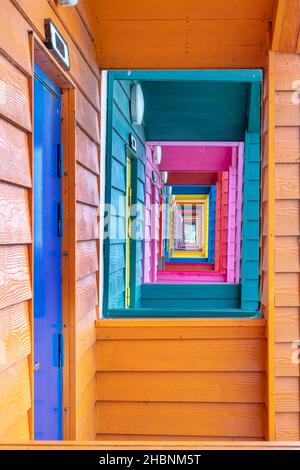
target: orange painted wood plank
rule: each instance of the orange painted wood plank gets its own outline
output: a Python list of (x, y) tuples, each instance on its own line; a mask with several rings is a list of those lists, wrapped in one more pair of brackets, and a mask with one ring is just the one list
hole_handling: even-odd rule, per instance
[(300, 412), (300, 386), (299, 377), (278, 377), (276, 380), (276, 412)]
[[(81, 18), (84, 23), (86, 28), (90, 35), (93, 40), (94, 38), (94, 34), (92, 24), (92, 15), (87, 0), (79, 0), (77, 5), (76, 8)], [(93, 14), (95, 5), (93, 3)]]
[(22, 187), (0, 182), (0, 244), (12, 244), (31, 243), (31, 220), (29, 208), (28, 193), (27, 189)]
[(97, 432), (113, 434), (140, 434), (212, 436), (230, 436), (263, 437), (263, 405), (255, 404), (226, 404), (160, 403), (130, 403), (98, 402), (96, 406), (97, 414)]
[[(165, 435), (161, 436), (159, 435), (155, 435), (119, 434), (96, 434), (96, 441), (124, 441), (129, 444), (133, 441), (139, 442), (147, 440), (148, 441), (157, 442), (158, 446), (165, 441), (169, 441), (174, 443), (175, 446), (180, 441), (185, 442), (189, 442), (194, 445), (212, 439), (217, 442), (221, 441), (225, 445), (227, 445), (227, 442), (243, 442), (245, 438), (241, 437), (223, 436), (176, 436)], [(256, 441), (260, 446), (259, 442), (264, 440), (263, 438), (253, 437), (247, 437), (247, 442)]]
[(104, 51), (107, 46), (109, 50), (113, 44), (116, 48), (120, 45), (123, 50), (130, 47), (135, 47), (139, 48), (142, 46), (145, 50), (150, 47), (157, 50), (170, 46), (175, 47), (185, 46), (188, 55), (194, 47), (208, 45), (211, 47), (219, 46), (222, 48), (224, 44), (228, 47), (239, 45), (240, 46), (257, 45), (264, 42), (266, 34), (268, 30), (268, 22), (263, 20), (229, 19), (225, 22), (223, 20), (211, 19), (187, 21), (185, 19), (168, 21), (158, 19), (154, 21), (140, 19), (137, 21), (123, 19), (122, 21), (110, 20), (102, 21), (98, 32), (100, 41), (104, 44)]
[(90, 240), (96, 240), (99, 236), (98, 232), (97, 219), (97, 208), (80, 203), (76, 203), (76, 227), (77, 231), (76, 233), (77, 241)]
[(117, 319), (112, 320), (103, 318), (97, 320), (96, 327), (100, 329), (104, 327), (115, 328), (125, 328), (129, 327), (133, 328), (156, 327), (169, 329), (171, 327), (189, 328), (190, 327), (197, 328), (208, 327), (212, 328), (219, 327), (240, 327), (244, 328), (265, 326), (265, 319), (252, 318), (250, 319), (244, 318), (240, 319), (236, 318), (158, 318), (160, 319), (154, 318)]
[(185, 44), (178, 46), (168, 45), (162, 48), (152, 48), (151, 44), (145, 45), (141, 45), (135, 44), (134, 47), (120, 44), (116, 45), (112, 45), (108, 44), (98, 52), (101, 67), (105, 69), (125, 69), (136, 68), (151, 69), (155, 68), (159, 69), (172, 68), (178, 69), (201, 68), (251, 68), (262, 67), (265, 62), (265, 56), (266, 52), (260, 45), (234, 46), (223, 47), (220, 45), (216, 46), (202, 45), (194, 45), (187, 50)]
[(94, 346), (91, 346), (79, 360), (76, 365), (76, 384), (77, 401), (84, 392), (86, 388), (90, 382), (95, 376), (96, 371), (95, 348)]
[[(293, 358), (293, 353), (298, 351), (292, 347), (292, 343), (277, 343), (275, 351), (276, 367), (276, 375), (277, 377), (281, 376), (286, 377), (299, 377), (300, 367), (296, 362), (292, 360)], [(298, 331), (296, 334), (298, 340)]]
[(161, 328), (160, 326), (152, 326), (149, 324), (142, 327), (135, 327), (134, 325), (126, 327), (112, 328), (108, 326), (97, 327), (97, 338), (100, 339), (176, 339), (190, 339), (213, 338), (265, 338), (265, 325), (257, 326), (240, 327), (224, 326), (206, 326), (200, 327), (190, 326), (173, 326)]
[[(125, 341), (121, 340), (107, 341), (97, 341), (97, 365), (99, 371), (222, 371), (264, 371), (265, 340), (255, 339), (242, 339), (238, 340), (228, 339), (221, 340), (215, 339), (204, 339), (202, 340), (187, 340), (183, 341), (169, 340), (144, 340)], [(115, 353), (118, 349), (117, 358)]]
[(280, 40), (279, 49), (281, 52), (285, 52), (294, 53), (297, 51), (297, 43), (299, 31), (300, 13), (300, 5), (298, 0), (287, 0), (285, 3), (285, 8), (282, 28)]
[[(27, 412), (21, 416), (9, 429), (2, 429), (0, 426), (0, 436), (1, 442), (26, 442), (30, 440), (30, 434), (29, 427), (28, 414)], [(3, 448), (7, 447), (7, 444), (2, 444)]]
[(6, 181), (27, 187), (32, 187), (31, 175), (31, 171), (29, 157), (29, 152), (28, 135), (24, 132), (3, 119), (0, 119), (0, 179)]
[(96, 435), (95, 409), (92, 409), (89, 414), (86, 418), (81, 426), (78, 426), (76, 437), (77, 440), (86, 441), (95, 441)]
[(276, 162), (288, 163), (289, 162), (299, 162), (300, 149), (299, 128), (297, 127), (277, 127), (275, 130), (275, 154)]
[(277, 52), (279, 48), (282, 31), (283, 24), (285, 15), (286, 0), (276, 0), (275, 5), (272, 26), (272, 27), (271, 50)]
[(81, 241), (77, 242), (76, 247), (76, 271), (77, 279), (80, 279), (94, 273), (98, 270), (98, 257), (96, 241), (92, 240), (90, 241)]
[(300, 305), (300, 292), (299, 277), (299, 273), (277, 273), (275, 277), (275, 303), (276, 307), (280, 307), (291, 306), (291, 307)]
[[(97, 109), (99, 109), (99, 99), (98, 78), (88, 64), (90, 58), (82, 55), (73, 42), (69, 35), (56, 15), (47, 0), (41, 0), (38, 2), (29, 2), (26, 0), (13, 0), (25, 17), (29, 19), (31, 25), (43, 40), (45, 39), (44, 30), (44, 18), (52, 18), (56, 25), (63, 35), (69, 46), (70, 54), (71, 69), (70, 74), (73, 79)], [(28, 25), (28, 29), (30, 29), (30, 25)]]
[(98, 180), (97, 176), (92, 173), (79, 164), (76, 164), (76, 195), (77, 201), (91, 205), (97, 207), (99, 206), (99, 201)]
[(31, 352), (31, 343), (29, 319), (28, 304), (27, 302), (23, 302), (0, 310), (0, 331), (1, 355), (0, 370), (4, 370), (12, 366), (28, 356)]
[(299, 413), (276, 413), (276, 439), (279, 441), (292, 441), (290, 440), (298, 441), (300, 438), (300, 432)]
[(77, 321), (76, 330), (76, 354), (77, 362), (81, 358), (86, 351), (95, 344), (96, 339), (95, 332), (95, 308), (90, 312), (85, 315), (79, 320)]
[(275, 68), (275, 86), (277, 91), (295, 91), (295, 86), (294, 82), (299, 75), (300, 71), (300, 57), (296, 54), (290, 54), (280, 53), (276, 55)]
[(76, 160), (94, 173), (98, 175), (99, 173), (99, 162), (98, 145), (92, 140), (78, 127), (76, 129)]
[(275, 268), (276, 272), (300, 272), (300, 253), (299, 240), (297, 236), (291, 236), (289, 237), (276, 237), (275, 244)]
[(297, 333), (300, 329), (300, 311), (299, 307), (277, 307), (275, 311), (275, 330), (276, 342), (291, 342), (296, 339)]
[(0, 53), (0, 115), (8, 120), (12, 123), (14, 123), (20, 126), (27, 131), (31, 131), (30, 97), (29, 96), (29, 82), (27, 77), (3, 56)]
[(299, 126), (300, 122), (299, 103), (297, 99), (298, 95), (296, 95), (296, 101), (294, 92), (286, 91), (276, 91), (275, 102), (276, 109), (275, 118), (275, 122), (276, 126)]
[[(85, 421), (88, 419), (94, 421), (94, 425), (95, 427), (96, 415), (96, 410), (95, 406), (96, 400), (96, 380), (94, 376), (90, 381), (85, 389), (77, 401), (76, 413), (77, 423), (77, 427), (79, 434), (81, 428), (84, 427)], [(88, 436), (85, 437), (88, 439)]]
[(300, 199), (300, 167), (299, 163), (281, 163), (276, 165), (275, 172), (275, 197), (278, 199)]
[(100, 126), (97, 112), (86, 99), (80, 91), (78, 90), (76, 94), (76, 119), (81, 127), (95, 142), (99, 143), (100, 139)]
[(24, 245), (15, 246), (14, 244), (10, 246), (0, 246), (0, 304), (2, 308), (4, 308), (29, 299), (31, 298), (31, 287), (29, 266), (28, 253), (27, 247)]
[(261, 372), (151, 372), (102, 372), (97, 374), (97, 400), (102, 401), (146, 401), (169, 402), (206, 402), (210, 403), (219, 402), (246, 403), (260, 403), (264, 402), (265, 392), (265, 375)]
[(17, 63), (20, 68), (29, 75), (32, 73), (32, 63), (30, 55), (28, 32), (29, 29), (28, 24), (24, 18), (20, 14), (14, 6), (11, 1), (4, 0), (0, 0), (0, 11), (6, 12), (0, 16), (1, 44), (1, 51), (12, 60)]
[(203, 0), (190, 0), (187, 2), (180, 0), (152, 0), (151, 4), (147, 2), (142, 3), (138, 0), (132, 0), (128, 1), (120, 0), (115, 0), (113, 3), (109, 0), (103, 0), (98, 5), (92, 0), (88, 0), (87, 2), (94, 14), (94, 18), (98, 20), (106, 20), (110, 19), (119, 20), (130, 19), (134, 20), (147, 19), (151, 20), (160, 19), (168, 19), (168, 20), (189, 18), (190, 20), (201, 19), (207, 20), (212, 18), (219, 19), (267, 19), (272, 20), (273, 14), (274, 0), (256, 0), (256, 2), (235, 0), (227, 0), (225, 5), (224, 0), (212, 0), (208, 3)]
[(174, 443), (174, 438), (169, 436), (169, 440), (164, 440), (158, 443), (156, 437), (158, 436), (149, 436), (149, 440), (145, 440), (146, 436), (138, 442), (128, 442), (128, 440), (116, 441), (95, 442), (95, 440), (85, 441), (56, 441), (49, 442), (45, 441), (41, 442), (35, 441), (27, 442), (23, 440), (13, 444), (13, 439), (5, 443), (0, 443), (0, 450), (80, 450), (147, 450), (151, 449), (156, 450), (188, 450), (192, 449), (197, 450), (256, 450), (254, 449), (263, 450), (300, 450), (300, 443), (295, 441), (259, 442), (264, 439), (247, 437), (247, 440), (238, 438), (239, 443), (234, 439), (224, 441), (218, 437), (209, 438), (207, 437), (203, 440), (191, 437), (191, 441), (187, 436), (182, 436), (182, 439)]
[(15, 424), (15, 422), (29, 410), (31, 406), (31, 398), (29, 376), (28, 359), (25, 358), (2, 372), (0, 372), (0, 394), (1, 398), (0, 403), (1, 432), (3, 433), (8, 429)]
[(98, 303), (98, 298), (97, 283), (96, 274), (94, 273), (90, 275), (77, 281), (76, 288), (76, 305), (77, 319), (79, 320), (90, 312), (95, 308)]
[(298, 200), (277, 200), (275, 204), (275, 236), (291, 236), (300, 234), (300, 208)]
[(57, 4), (56, 0), (48, 0), (48, 1), (56, 14), (64, 26), (76, 46), (80, 51), (83, 56), (87, 59), (89, 64), (96, 76), (99, 76), (99, 68), (97, 62), (96, 50), (93, 43), (90, 35), (77, 9), (75, 8), (66, 8)]

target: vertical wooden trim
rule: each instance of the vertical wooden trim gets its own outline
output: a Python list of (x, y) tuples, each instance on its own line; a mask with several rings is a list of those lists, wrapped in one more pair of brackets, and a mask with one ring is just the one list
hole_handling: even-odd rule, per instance
[(76, 359), (76, 250), (75, 197), (76, 166), (75, 163), (75, 91), (67, 89), (63, 91), (62, 98), (62, 142), (64, 150), (64, 175), (62, 181), (62, 193), (65, 210), (65, 232), (62, 241), (62, 276), (64, 281), (62, 285), (62, 309), (63, 331), (65, 339), (65, 364), (63, 370), (63, 436), (64, 440), (71, 439), (75, 439), (76, 433), (75, 425), (76, 421), (76, 383), (75, 379)]
[(275, 440), (276, 436), (275, 419), (275, 53), (270, 50), (269, 55), (268, 88), (268, 149), (268, 187), (267, 191), (268, 199), (267, 224), (267, 264), (268, 286), (267, 313), (267, 409), (267, 440)]
[(271, 46), (271, 50), (275, 52), (279, 50), (280, 41), (283, 21), (286, 4), (286, 0), (277, 0), (276, 5), (274, 10), (273, 25), (272, 31)]
[(30, 102), (32, 130), (30, 134), (28, 134), (28, 144), (30, 156), (32, 186), (30, 190), (28, 190), (28, 201), (31, 220), (31, 225), (32, 241), (28, 248), (28, 256), (30, 267), (30, 273), (32, 297), (28, 302), (28, 307), (30, 327), (31, 343), (31, 353), (28, 357), (29, 377), (30, 381), (31, 403), (31, 408), (28, 412), (29, 436), (31, 440), (34, 440), (34, 371), (33, 367), (34, 355), (34, 323), (33, 300), (34, 271), (33, 268), (34, 265), (33, 260), (34, 227), (33, 212), (33, 185), (34, 177), (33, 173), (34, 169), (33, 163), (34, 153), (34, 41), (33, 34), (29, 32), (29, 38), (31, 58), (32, 75), (29, 79), (29, 96)]

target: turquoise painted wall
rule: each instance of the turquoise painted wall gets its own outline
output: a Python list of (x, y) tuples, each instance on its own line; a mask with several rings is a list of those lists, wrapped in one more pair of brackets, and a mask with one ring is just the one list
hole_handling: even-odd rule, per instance
[[(137, 163), (136, 167), (138, 180), (136, 196), (137, 202), (144, 203), (145, 161), (146, 156), (145, 147), (145, 136), (143, 126), (132, 126), (130, 115), (130, 81), (113, 80), (113, 72), (110, 72), (109, 77), (108, 120), (111, 124), (112, 131), (107, 143), (107, 175), (106, 202), (112, 204), (117, 211), (110, 217), (112, 228), (119, 227), (115, 238), (105, 240), (105, 261), (108, 272), (108, 280), (104, 287), (104, 306), (105, 310), (112, 308), (124, 308), (125, 302), (125, 207), (126, 183), (126, 147), (129, 143), (130, 134), (133, 134), (137, 141)], [(134, 275), (136, 279), (136, 306), (138, 306), (139, 292), (142, 281), (142, 242), (143, 220), (143, 211), (139, 209), (137, 219), (137, 230), (141, 237), (136, 243), (136, 258)], [(109, 102), (113, 96), (112, 107)]]

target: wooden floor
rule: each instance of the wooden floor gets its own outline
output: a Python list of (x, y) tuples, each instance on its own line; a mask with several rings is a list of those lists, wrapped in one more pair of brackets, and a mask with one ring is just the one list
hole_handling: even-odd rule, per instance
[(126, 441), (109, 441), (97, 442), (93, 441), (87, 442), (72, 441), (56, 442), (48, 442), (12, 443), (0, 444), (0, 450), (64, 450), (152, 450), (213, 450), (300, 450), (300, 442), (256, 442), (252, 441), (230, 442), (206, 441), (201, 442), (191, 441), (161, 441), (159, 442), (153, 441), (134, 441), (130, 442)]

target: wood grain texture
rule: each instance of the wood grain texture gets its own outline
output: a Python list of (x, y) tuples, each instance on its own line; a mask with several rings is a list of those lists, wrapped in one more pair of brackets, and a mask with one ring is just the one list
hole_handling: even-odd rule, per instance
[(295, 162), (299, 163), (300, 159), (300, 133), (298, 127), (277, 127), (275, 131), (275, 154), (276, 162), (280, 162), (284, 163)]
[(79, 164), (76, 164), (76, 182), (77, 180), (76, 189), (76, 195), (77, 201), (88, 204), (95, 207), (99, 207), (99, 197), (98, 184), (98, 180), (97, 176), (92, 173)]
[(300, 116), (298, 100), (295, 98), (294, 92), (284, 91), (277, 91), (275, 98), (275, 106), (276, 110), (275, 117), (275, 122), (276, 126), (300, 126)]
[(3, 56), (0, 53), (0, 114), (11, 122), (17, 124), (29, 132), (32, 126), (31, 122), (29, 88), (29, 82), (27, 77)]
[(276, 164), (275, 173), (275, 197), (278, 199), (299, 199), (300, 195), (300, 168), (299, 163), (282, 163)]
[(26, 301), (0, 310), (0, 330), (1, 352), (0, 370), (5, 370), (28, 356), (31, 352), (31, 344), (28, 305)]
[(76, 303), (77, 321), (93, 310), (95, 313), (95, 308), (98, 303), (98, 293), (96, 275), (95, 273), (90, 275), (83, 278), (78, 281), (76, 287)]
[[(93, 376), (90, 381), (81, 395), (77, 403), (77, 407), (76, 411), (77, 417), (77, 425), (79, 433), (81, 428), (83, 427), (85, 422), (87, 418), (91, 419), (90, 417), (91, 413), (94, 413), (94, 419), (96, 412), (95, 406), (96, 398), (96, 380)], [(92, 437), (95, 438), (95, 435)]]
[(300, 5), (298, 0), (287, 0), (285, 3), (285, 7), (282, 27), (279, 48), (280, 51), (290, 53), (295, 53), (297, 50), (297, 43), (299, 31), (300, 13)]
[(300, 294), (299, 277), (299, 273), (277, 273), (275, 277), (275, 303), (276, 307), (287, 306), (300, 306)]
[(0, 10), (6, 14), (0, 16), (1, 42), (1, 49), (3, 53), (18, 64), (18, 66), (24, 70), (28, 74), (32, 74), (32, 63), (30, 55), (28, 32), (28, 24), (24, 18), (19, 13), (10, 1), (4, 0), (0, 0)]
[(98, 175), (99, 173), (99, 166), (98, 147), (96, 143), (89, 137), (77, 126), (76, 129), (76, 160), (84, 166), (93, 172)]
[(16, 246), (12, 245), (10, 246), (0, 246), (0, 304), (2, 309), (20, 302), (27, 300), (31, 298), (31, 290), (29, 266), (28, 254), (27, 247), (23, 245)]
[(97, 112), (87, 100), (82, 93), (78, 90), (76, 94), (76, 119), (79, 124), (84, 131), (90, 136), (93, 141), (99, 143), (100, 139), (100, 125), (98, 120), (98, 116)]
[(29, 209), (28, 193), (27, 189), (9, 184), (0, 182), (0, 244), (27, 244), (31, 242), (31, 219)]
[(94, 239), (89, 241), (85, 241), (77, 242), (76, 249), (76, 269), (77, 279), (80, 279), (94, 273), (98, 270), (98, 257), (96, 241)]
[[(39, 3), (23, 0), (12, 0), (16, 5), (24, 17), (29, 20), (28, 29), (34, 29), (40, 37), (45, 38), (44, 25), (44, 18), (51, 18), (68, 43), (70, 54), (70, 61), (72, 65), (70, 73), (72, 78), (97, 109), (99, 108), (99, 94), (98, 83), (99, 75), (98, 77), (88, 64), (90, 60), (92, 63), (93, 57), (84, 57), (74, 43), (60, 20), (55, 13), (47, 0), (40, 0)], [(13, 28), (14, 24), (12, 23), (11, 27)]]
[(276, 439), (279, 441), (298, 441), (300, 438), (300, 430), (299, 417), (299, 413), (276, 413)]
[(253, 372), (249, 373), (241, 372), (153, 372), (102, 372), (97, 374), (97, 400), (102, 401), (140, 401), (175, 402), (207, 402), (260, 403), (264, 402), (265, 382), (265, 377), (263, 372)]
[(32, 183), (31, 178), (31, 172), (29, 156), (29, 152), (28, 135), (3, 119), (0, 119), (0, 179), (8, 182), (27, 187), (31, 187)]
[[(242, 339), (238, 340), (226, 339), (222, 341), (205, 339), (200, 341), (194, 340), (177, 341), (173, 340), (152, 340), (145, 341), (141, 340), (129, 341), (116, 340), (112, 341), (97, 341), (97, 371), (103, 371), (192, 371), (259, 371), (264, 370), (264, 361), (265, 347), (264, 340), (254, 339)], [(113, 352), (118, 350), (118, 356)]]
[(95, 357), (95, 346), (91, 346), (85, 353), (76, 364), (76, 373), (77, 389), (76, 387), (77, 395), (77, 402), (90, 382), (93, 377), (95, 377), (96, 366)]
[(299, 75), (300, 69), (300, 57), (296, 54), (289, 54), (281, 53), (276, 55), (275, 74), (275, 86), (277, 91), (291, 91), (295, 90), (295, 85), (292, 84)]
[(300, 329), (300, 311), (299, 307), (277, 307), (275, 311), (275, 333), (277, 342), (291, 342), (295, 340)]
[(100, 75), (99, 74), (99, 70), (97, 62), (96, 51), (95, 49), (89, 33), (76, 8), (66, 8), (57, 4), (56, 0), (48, 0), (51, 6), (58, 17), (62, 22), (66, 30), (69, 34), (77, 48), (81, 53), (84, 57), (88, 59), (88, 64), (92, 69), (96, 76)]
[(0, 372), (0, 397), (1, 395), (0, 408), (1, 432), (6, 431), (17, 422), (19, 418), (27, 412), (31, 406), (31, 399), (29, 377), (28, 360), (25, 358), (2, 372)]
[(76, 203), (76, 225), (77, 231), (76, 233), (77, 237), (77, 241), (90, 240), (96, 240), (99, 236), (98, 232), (97, 219), (97, 208), (80, 203)]
[(284, 272), (288, 273), (300, 271), (300, 256), (299, 241), (298, 237), (294, 236), (287, 237), (276, 237), (275, 244), (275, 268), (276, 272)]
[(170, 325), (159, 321), (155, 323), (151, 320), (147, 322), (139, 322), (139, 324), (131, 323), (123, 324), (116, 320), (117, 324), (111, 327), (105, 320), (99, 320), (96, 325), (97, 339), (178, 339), (225, 338), (265, 338), (265, 322), (263, 321), (255, 325), (227, 325), (221, 321), (214, 322), (212, 321), (201, 324), (196, 323), (189, 325), (190, 321), (182, 322), (178, 318), (178, 325), (170, 319)]
[[(26, 412), (8, 429), (3, 429), (0, 426), (0, 436), (1, 442), (28, 442), (30, 439), (30, 434), (28, 418), (28, 413)], [(5, 443), (3, 447), (6, 447)]]
[(275, 236), (291, 236), (300, 234), (300, 221), (299, 200), (276, 200), (275, 205)]
[(94, 345), (96, 340), (95, 329), (95, 308), (90, 312), (89, 312), (80, 319), (77, 323), (76, 328), (77, 328), (76, 335), (76, 354), (77, 362), (81, 358), (86, 351)]
[(292, 343), (277, 343), (276, 348), (275, 354), (276, 374), (277, 377), (283, 376), (284, 377), (299, 377), (299, 373), (300, 367), (293, 359), (293, 355), (298, 357), (296, 348), (292, 347)]
[(116, 403), (104, 402), (100, 405), (98, 401), (96, 408), (97, 412), (97, 433), (140, 434), (176, 435), (228, 436), (263, 437), (263, 405), (255, 404), (211, 404), (151, 403), (134, 403), (128, 402)]
[(278, 377), (276, 380), (276, 412), (300, 412), (300, 401), (299, 390), (300, 388), (299, 377)]

